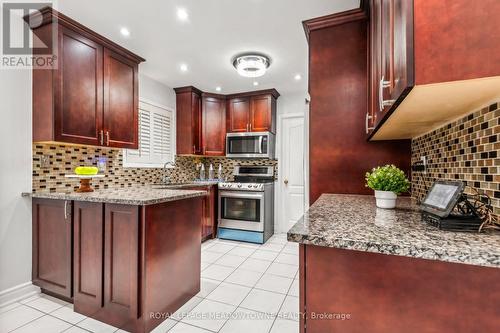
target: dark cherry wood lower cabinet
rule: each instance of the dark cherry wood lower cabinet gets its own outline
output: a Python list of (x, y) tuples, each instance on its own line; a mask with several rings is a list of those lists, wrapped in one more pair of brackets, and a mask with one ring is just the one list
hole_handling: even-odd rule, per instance
[[(300, 303), (301, 311), (306, 310), (306, 318), (301, 318), (301, 332), (314, 333), (335, 332), (350, 333), (357, 332), (384, 333), (431, 333), (442, 332), (465, 333), (474, 332), (491, 333), (498, 332), (500, 321), (498, 310), (500, 302), (500, 291), (496, 286), (500, 278), (500, 269), (428, 260), (307, 245), (300, 245)], [(338, 314), (338, 319), (327, 319), (324, 315)]]
[(90, 316), (94, 315), (102, 307), (103, 287), (102, 289), (103, 269), (103, 239), (104, 235), (103, 214), (104, 205), (102, 203), (80, 202), (74, 202), (74, 246), (73, 250), (74, 262), (74, 307), (75, 311)]
[(217, 185), (210, 185), (206, 186), (195, 186), (185, 189), (194, 190), (203, 190), (208, 192), (207, 196), (203, 199), (202, 203), (203, 207), (202, 209), (201, 226), (201, 233), (202, 241), (213, 238), (217, 237), (217, 228), (218, 206), (218, 190)]
[(40, 199), (33, 199), (32, 206), (32, 282), (46, 292), (56, 294), (64, 298), (70, 298), (72, 295), (72, 260), (71, 256), (72, 240), (71, 202), (62, 200)]
[(78, 312), (130, 332), (148, 332), (161, 323), (200, 290), (200, 262), (201, 244), (200, 221), (202, 217), (202, 197), (145, 206), (75, 202), (75, 240), (74, 244), (75, 286), (74, 309)]

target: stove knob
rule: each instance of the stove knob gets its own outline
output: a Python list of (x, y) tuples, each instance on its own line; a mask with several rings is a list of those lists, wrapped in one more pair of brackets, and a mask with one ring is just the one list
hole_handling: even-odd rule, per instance
[(237, 185), (239, 189), (240, 188), (242, 187), (242, 184), (239, 184)]

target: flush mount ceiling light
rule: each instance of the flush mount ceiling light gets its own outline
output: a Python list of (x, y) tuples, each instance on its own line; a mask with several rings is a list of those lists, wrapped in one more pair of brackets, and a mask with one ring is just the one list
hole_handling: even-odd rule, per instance
[(270, 64), (270, 59), (266, 56), (261, 54), (253, 53), (249, 53), (236, 56), (233, 61), (233, 66), (241, 76), (248, 77), (259, 77), (265, 74), (267, 69)]

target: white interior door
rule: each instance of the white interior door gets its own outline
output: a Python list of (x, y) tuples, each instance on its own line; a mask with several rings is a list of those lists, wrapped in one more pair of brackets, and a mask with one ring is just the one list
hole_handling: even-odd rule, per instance
[(282, 115), (281, 120), (280, 160), (279, 175), (280, 193), (279, 197), (281, 206), (279, 219), (281, 232), (287, 232), (297, 221), (304, 213), (305, 202), (304, 201), (304, 183), (305, 179), (304, 174), (305, 159), (304, 150), (304, 140), (305, 136), (304, 129), (304, 115)]

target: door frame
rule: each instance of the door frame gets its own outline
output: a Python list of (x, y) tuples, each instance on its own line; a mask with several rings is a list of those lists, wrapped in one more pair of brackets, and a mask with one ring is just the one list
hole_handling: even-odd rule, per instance
[[(283, 176), (283, 171), (281, 162), (282, 160), (282, 145), (283, 139), (282, 137), (283, 121), (287, 119), (299, 118), (303, 118), (304, 128), (304, 146), (303, 150), (304, 154), (303, 164), (304, 172), (304, 213), (308, 208), (308, 171), (308, 148), (308, 137), (306, 131), (306, 127), (307, 113), (293, 112), (295, 113), (289, 113), (278, 115), (276, 143), (276, 157), (278, 160), (278, 164), (277, 181), (275, 181), (275, 221), (275, 233), (285, 233), (289, 230), (284, 230), (283, 217), (284, 207), (282, 202), (284, 187), (282, 180)], [(276, 228), (277, 225), (280, 228)]]

